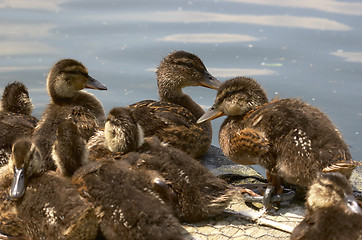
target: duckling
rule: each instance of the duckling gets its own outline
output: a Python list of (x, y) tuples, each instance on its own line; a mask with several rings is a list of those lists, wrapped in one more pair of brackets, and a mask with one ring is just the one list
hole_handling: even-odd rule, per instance
[(51, 158), (51, 149), (55, 139), (55, 133), (60, 122), (64, 121), (72, 111), (74, 106), (81, 106), (89, 110), (96, 118), (101, 126), (104, 124), (105, 116), (102, 104), (92, 95), (81, 90), (85, 88), (89, 88), (101, 90), (106, 90), (107, 88), (102, 84), (93, 78), (89, 76), (86, 67), (78, 61), (71, 59), (63, 59), (56, 63), (49, 72), (47, 80), (47, 86), (51, 101), (45, 110), (41, 119), (34, 132), (34, 142), (39, 147), (44, 163), (44, 168), (47, 170), (55, 170), (55, 165)]
[[(132, 119), (134, 111), (126, 111), (129, 109), (115, 108), (110, 111), (104, 130), (105, 146), (116, 155), (128, 151), (132, 151), (118, 158), (122, 161), (127, 161), (132, 165), (134, 169), (144, 169), (153, 170), (159, 172), (169, 185), (176, 196), (164, 200), (172, 204), (175, 216), (182, 221), (190, 222), (194, 222), (206, 219), (220, 214), (228, 205), (234, 193), (234, 189), (223, 180), (215, 176), (210, 172), (198, 161), (179, 149), (164, 146), (156, 137), (146, 138), (144, 143), (142, 137), (142, 128), (138, 126), (136, 121)], [(165, 195), (170, 197), (170, 194)]]
[(122, 159), (124, 154), (135, 151), (144, 143), (144, 132), (142, 127), (135, 120), (134, 114), (138, 115), (146, 109), (137, 108), (133, 109), (119, 107), (117, 108), (113, 108), (109, 113), (105, 125), (106, 132), (104, 129), (100, 129), (91, 137), (87, 143), (87, 147), (89, 154), (89, 160), (94, 161), (107, 157), (112, 158), (117, 160)]
[(13, 81), (15, 82), (10, 83), (5, 87), (0, 104), (0, 111), (3, 112), (9, 112), (30, 116), (31, 114), (33, 109), (33, 105), (29, 97), (28, 89), (27, 88), (23, 83), (17, 81)]
[(254, 79), (243, 77), (237, 77), (224, 82), (220, 87), (214, 104), (197, 122), (201, 123), (224, 115), (228, 115), (220, 127), (219, 138), (220, 145), (225, 155), (235, 162), (243, 165), (258, 164), (265, 168), (271, 179), (275, 179), (275, 175), (290, 183), (304, 187), (308, 187), (320, 172), (337, 171), (343, 173), (348, 179), (353, 169), (361, 163), (353, 161), (347, 145), (336, 128), (326, 115), (319, 110), (298, 99), (292, 98), (268, 101), (265, 91), (261, 87)]
[(98, 230), (99, 214), (99, 208), (95, 208), (93, 204), (87, 202), (84, 198), (80, 196), (77, 190), (69, 180), (51, 171), (40, 173), (41, 165), (40, 153), (35, 145), (28, 138), (20, 138), (14, 144), (12, 150), (12, 155), (8, 165), (6, 166), (13, 177), (9, 192), (9, 196), (16, 201), (16, 214), (27, 237), (34, 239), (42, 239), (46, 237), (50, 239), (95, 239)]
[(291, 239), (295, 240), (300, 239), (308, 240), (319, 239), (353, 240), (362, 239), (362, 210), (354, 198), (352, 188), (345, 176), (339, 173), (325, 173), (315, 180), (308, 191), (306, 204), (307, 213), (305, 219), (292, 231)]
[(100, 129), (99, 123), (96, 117), (90, 111), (90, 110), (84, 107), (80, 106), (77, 106), (73, 107), (72, 112), (69, 114), (67, 119), (69, 119), (77, 126), (80, 136), (87, 142), (96, 132), (96, 131)]
[(13, 177), (13, 170), (9, 168), (9, 164), (4, 164), (0, 169), (0, 239), (11, 239), (12, 237), (16, 239), (19, 238), (26, 237), (26, 232), (21, 221), (18, 217), (16, 206), (16, 202), (12, 200), (9, 194), (9, 191)]
[[(52, 154), (58, 156), (54, 157), (61, 172), (73, 173), (72, 178), (73, 183), (78, 187), (80, 193), (86, 198), (97, 206), (101, 208), (103, 215), (100, 225), (102, 233), (106, 239), (183, 239), (181, 233), (182, 228), (177, 219), (173, 216), (172, 211), (168, 205), (158, 196), (157, 192), (152, 191), (151, 184), (159, 186), (163, 180), (160, 177), (150, 178), (150, 171), (136, 171), (131, 169), (129, 164), (125, 161), (114, 161), (114, 159), (107, 157), (90, 162), (87, 164), (79, 159), (85, 159), (84, 155), (87, 155), (87, 151), (84, 145), (84, 141), (79, 140), (79, 134), (75, 125), (70, 121), (65, 121), (59, 125), (57, 132), (57, 139), (53, 148)], [(69, 156), (73, 157), (74, 162), (83, 162), (78, 165), (74, 164), (69, 164)]]
[(23, 83), (15, 81), (15, 82), (10, 83), (5, 87), (0, 104), (0, 133), (1, 131), (0, 140), (0, 166), (4, 165), (6, 164), (11, 153), (11, 149), (12, 145), (17, 138), (24, 136), (30, 136), (32, 133), (38, 121), (35, 117), (31, 116), (33, 106), (31, 101), (29, 95), (27, 88)]
[(204, 110), (186, 94), (181, 89), (188, 86), (202, 86), (214, 89), (219, 88), (220, 82), (208, 72), (200, 58), (193, 54), (183, 51), (175, 51), (166, 56), (161, 62), (156, 72), (157, 76), (158, 92), (161, 101), (146, 100), (127, 106), (132, 109), (139, 108), (144, 110), (137, 120), (139, 124), (143, 127), (145, 136), (157, 136), (161, 141), (184, 151), (194, 157), (198, 157), (207, 151), (211, 143), (212, 137), (212, 128), (210, 123), (196, 124), (196, 120), (204, 113)]

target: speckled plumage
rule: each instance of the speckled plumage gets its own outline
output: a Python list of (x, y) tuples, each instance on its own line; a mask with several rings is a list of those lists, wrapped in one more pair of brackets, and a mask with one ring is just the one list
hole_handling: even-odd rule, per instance
[(132, 109), (141, 108), (143, 112), (137, 120), (144, 130), (146, 137), (153, 136), (157, 136), (161, 141), (184, 151), (194, 157), (198, 157), (207, 151), (211, 143), (212, 137), (212, 129), (210, 123), (196, 124), (196, 120), (204, 113), (203, 109), (193, 101), (189, 95), (183, 93), (182, 88), (189, 86), (202, 86), (216, 89), (219, 85), (219, 81), (209, 74), (206, 68), (200, 59), (196, 55), (182, 51), (175, 51), (166, 56), (161, 62), (157, 70), (158, 93), (161, 101), (146, 100), (127, 106)]
[(123, 161), (100, 161), (96, 162), (91, 162), (76, 172), (72, 182), (77, 185), (82, 194), (96, 205), (100, 206), (104, 215), (100, 225), (101, 230), (106, 239), (182, 239), (181, 234), (181, 227), (176, 219), (172, 214), (171, 209), (160, 199), (158, 195), (149, 188), (149, 183), (143, 172), (131, 170), (129, 165)]
[(99, 122), (95, 116), (91, 112), (88, 108), (81, 106), (77, 106), (73, 107), (72, 112), (68, 115), (68, 119), (70, 119), (77, 127), (79, 131), (80, 136), (86, 141), (88, 141), (95, 133), (99, 128)]
[[(176, 216), (182, 221), (193, 222), (205, 219), (220, 214), (226, 207), (231, 200), (234, 190), (223, 180), (218, 178), (211, 173), (195, 159), (184, 152), (178, 149), (168, 146), (164, 146), (157, 137), (147, 138), (143, 144), (126, 155), (121, 155), (125, 152), (109, 152), (109, 150), (118, 149), (117, 147), (107, 148), (108, 145), (113, 145), (120, 144), (119, 148), (123, 149), (128, 145), (134, 146), (135, 142), (130, 140), (136, 138), (128, 138), (128, 142), (121, 138), (124, 135), (138, 136), (142, 128), (125, 128), (116, 119), (132, 119), (134, 112), (126, 109), (118, 108), (118, 113), (116, 116), (112, 110), (107, 118), (112, 120), (105, 123), (104, 135), (109, 135), (109, 138), (104, 138), (104, 143), (98, 145), (97, 149), (103, 149), (101, 152), (107, 156), (131, 163), (132, 167), (138, 171), (144, 169), (156, 171), (162, 176), (169, 185), (175, 195), (169, 193), (163, 194), (164, 200), (170, 203)], [(129, 120), (128, 125), (136, 125), (136, 121)], [(117, 129), (118, 134), (109, 134), (108, 131), (113, 131)], [(95, 154), (92, 150), (90, 155)]]
[[(72, 176), (72, 182), (77, 186), (80, 194), (101, 209), (102, 215), (100, 226), (102, 233), (106, 239), (182, 239), (181, 234), (181, 227), (168, 205), (163, 202), (157, 192), (153, 191), (154, 186), (158, 186), (162, 179), (156, 173), (144, 170), (132, 170), (129, 164), (124, 161), (116, 161), (111, 157), (107, 156), (88, 163), (79, 161), (88, 153), (83, 142), (79, 140), (80, 136), (76, 127), (71, 121), (59, 125), (56, 144), (64, 146), (61, 148), (54, 146), (53, 155), (58, 155), (53, 158), (57, 160), (60, 171), (68, 173), (75, 172)], [(69, 152), (72, 148), (79, 149), (79, 155), (77, 156)], [(79, 164), (67, 164), (62, 161), (74, 162)], [(71, 137), (60, 137), (62, 132), (66, 135)], [(68, 156), (75, 157), (69, 161)]]
[(302, 101), (294, 98), (275, 100), (269, 102), (264, 91), (256, 81), (250, 78), (238, 77), (227, 81), (220, 87), (214, 104), (199, 121), (205, 121), (223, 115), (227, 115), (220, 129), (219, 136), (220, 145), (225, 155), (235, 162), (242, 164), (259, 164), (271, 173), (283, 178), (287, 182), (305, 187), (309, 186), (319, 172), (326, 171), (340, 171), (349, 178), (352, 171), (359, 163), (352, 160), (348, 147), (334, 125), (324, 113)]
[(55, 139), (55, 132), (59, 124), (68, 118), (69, 114), (71, 114), (75, 106), (80, 106), (89, 110), (97, 119), (100, 125), (104, 125), (105, 116), (102, 104), (91, 94), (80, 90), (87, 88), (91, 88), (105, 90), (106, 87), (88, 75), (88, 72), (84, 65), (77, 61), (70, 59), (62, 59), (53, 66), (48, 75), (47, 82), (48, 92), (51, 98), (51, 101), (45, 110), (39, 123), (35, 129), (34, 134), (34, 141), (38, 146), (43, 158), (45, 170), (54, 170), (55, 166), (51, 158), (51, 149)]
[(176, 195), (175, 200), (170, 202), (172, 206), (174, 213), (181, 221), (190, 222), (197, 222), (221, 214), (230, 202), (235, 190), (223, 180), (216, 177), (203, 166), (195, 159), (186, 154), (182, 151), (175, 148), (162, 146), (158, 139), (152, 138), (146, 140), (142, 147), (136, 152), (132, 152), (126, 155), (122, 159), (130, 162), (135, 169), (146, 169), (158, 171), (167, 182)]
[(358, 240), (362, 239), (362, 210), (358, 205), (353, 196), (352, 187), (346, 178), (342, 175), (338, 173), (326, 173), (320, 177), (312, 184), (307, 196), (306, 206), (307, 210), (305, 219), (294, 229), (290, 239), (295, 240), (311, 240), (324, 239), (347, 240)]
[(22, 219), (27, 233), (31, 238), (38, 239), (45, 237), (49, 239), (72, 239), (76, 240), (85, 239), (83, 240), (95, 239), (97, 234), (99, 218), (99, 209), (81, 197), (76, 189), (70, 181), (51, 172), (47, 172), (38, 177), (34, 177), (29, 184), (26, 192), (23, 198), (17, 205), (18, 213), (18, 217)]
[[(14, 144), (10, 164), (2, 168), (7, 168), (7, 186), (2, 185), (3, 189), (7, 189), (10, 193), (9, 198), (16, 198), (16, 201), (13, 200), (11, 205), (7, 206), (6, 211), (14, 213), (12, 217), (20, 227), (24, 235), (32, 239), (85, 239), (95, 239), (98, 230), (99, 212), (93, 205), (80, 196), (77, 190), (69, 180), (51, 171), (43, 173), (39, 173), (40, 169), (40, 156), (35, 146), (31, 143), (29, 139), (19, 139)], [(24, 183), (21, 178), (17, 177), (21, 170), (24, 174)], [(24, 193), (19, 187), (26, 189)], [(13, 177), (12, 183), (8, 180)], [(13, 235), (11, 231), (9, 234)]]
[(4, 90), (0, 104), (0, 133), (1, 131), (0, 140), (0, 166), (7, 164), (9, 154), (11, 153), (11, 147), (17, 138), (25, 136), (31, 136), (36, 125), (38, 121), (35, 117), (31, 116), (33, 106), (29, 96), (28, 90), (24, 84), (20, 82), (12, 82), (7, 85)]
[(23, 226), (22, 221), (18, 217), (16, 206), (16, 202), (11, 199), (9, 195), (9, 190), (13, 178), (13, 174), (9, 167), (9, 163), (0, 168), (0, 233), (6, 236), (17, 237), (26, 237), (26, 232)]
[(29, 93), (27, 88), (23, 83), (15, 81), (15, 82), (10, 83), (5, 87), (0, 104), (0, 111), (10, 112), (29, 116), (31, 115), (33, 109), (33, 105), (29, 97)]

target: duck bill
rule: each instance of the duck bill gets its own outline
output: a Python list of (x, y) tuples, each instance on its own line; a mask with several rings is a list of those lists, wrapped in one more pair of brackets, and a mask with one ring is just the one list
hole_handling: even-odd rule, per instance
[(198, 124), (202, 123), (206, 121), (210, 121), (219, 117), (224, 116), (224, 113), (217, 108), (218, 107), (213, 106), (205, 112), (197, 121)]
[(362, 210), (358, 203), (357, 202), (354, 196), (350, 194), (348, 196), (346, 193), (345, 197), (345, 201), (346, 199), (348, 209), (353, 213), (360, 214), (362, 214)]
[(85, 85), (85, 88), (101, 90), (107, 90), (107, 87), (101, 83), (97, 80), (93, 78), (90, 76), (89, 75), (88, 80)]
[(11, 185), (10, 192), (10, 197), (14, 199), (18, 199), (22, 197), (24, 195), (26, 188), (26, 184), (27, 180), (24, 168), (19, 169), (15, 168), (14, 177)]
[(218, 90), (222, 83), (208, 72), (208, 71), (205, 70), (204, 72), (204, 76), (203, 81), (200, 82), (200, 85), (204, 87), (210, 88), (216, 90)]

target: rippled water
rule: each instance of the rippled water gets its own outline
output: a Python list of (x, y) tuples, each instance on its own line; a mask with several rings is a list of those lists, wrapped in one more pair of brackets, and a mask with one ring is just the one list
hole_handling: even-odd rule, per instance
[[(362, 6), (361, 2), (326, 0), (285, 1), (277, 0), (224, 0), (206, 1), (134, 0), (118, 1), (104, 0), (100, 1), (36, 0), (2, 0), (0, 6), (0, 93), (8, 82), (16, 80), (22, 81), (30, 88), (30, 94), (35, 105), (34, 114), (39, 118), (49, 99), (45, 87), (46, 74), (52, 65), (61, 58), (73, 58), (81, 61), (88, 67), (90, 75), (107, 85), (109, 90), (104, 92), (90, 90), (102, 101), (107, 112), (114, 106), (122, 106), (145, 99), (157, 99), (157, 89), (154, 70), (165, 55), (175, 50), (185, 50), (197, 54), (204, 62), (210, 73), (222, 80), (239, 75), (246, 75), (257, 79), (268, 92), (269, 97), (299, 97), (327, 113), (332, 120), (339, 128), (351, 149), (354, 159), (362, 161)], [(212, 90), (203, 88), (187, 88), (186, 92), (205, 108), (209, 107), (213, 102), (216, 93)], [(214, 134), (213, 144), (218, 145), (217, 133), (223, 118), (213, 122)]]

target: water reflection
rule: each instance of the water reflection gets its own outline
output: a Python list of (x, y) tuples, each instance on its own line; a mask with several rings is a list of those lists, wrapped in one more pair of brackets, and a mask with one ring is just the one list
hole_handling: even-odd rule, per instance
[(299, 0), (287, 0), (289, 1), (281, 0), (223, 0), (225, 1), (243, 3), (257, 4), (261, 5), (274, 6), (286, 7), (301, 8), (305, 8), (312, 9), (325, 12), (342, 14), (351, 15), (362, 15), (362, 2), (346, 2), (331, 0), (305, 0), (301, 1)]
[(176, 34), (170, 35), (160, 38), (156, 39), (160, 41), (171, 42), (196, 43), (216, 43), (237, 42), (244, 42), (259, 41), (259, 39), (258, 38), (247, 35), (233, 34), (213, 34), (210, 33), (206, 34)]
[[(106, 16), (107, 21), (142, 21), (153, 22), (176, 23), (195, 23), (208, 22), (237, 23), (255, 24), (263, 26), (284, 27), (292, 27), (310, 29), (319, 30), (323, 30), (346, 31), (351, 30), (351, 27), (345, 24), (324, 18), (314, 17), (305, 17), (281, 15), (236, 15), (205, 12), (191, 11), (165, 11), (161, 12), (138, 13), (126, 14), (128, 13), (120, 14), (110, 14)], [(87, 17), (89, 20), (97, 18), (93, 15)]]
[(0, 35), (7, 38), (25, 38), (23, 37), (40, 38), (49, 37), (54, 35), (50, 33), (50, 30), (54, 28), (55, 26), (51, 24), (40, 24), (40, 23), (35, 27), (34, 28), (34, 23), (30, 23), (26, 24), (24, 23), (8, 24), (0, 23)]
[(331, 52), (331, 56), (332, 55), (344, 58), (345, 61), (350, 62), (357, 62), (362, 63), (362, 52), (344, 52), (343, 50), (339, 50), (335, 52)]
[(60, 4), (69, 1), (67, 0), (54, 0), (50, 1), (42, 0), (30, 0), (32, 1), (26, 0), (4, 0), (0, 2), (0, 9), (3, 8), (27, 9), (41, 10), (54, 11), (58, 11), (62, 8), (59, 7)]
[[(62, 58), (74, 58), (84, 63), (92, 75), (110, 87), (108, 92), (93, 92), (102, 102), (107, 112), (114, 106), (123, 106), (145, 99), (157, 99), (157, 87), (155, 74), (151, 73), (165, 55), (175, 50), (183, 50), (195, 53), (204, 61), (210, 73), (222, 80), (240, 75), (255, 77), (273, 97), (273, 93), (280, 93), (282, 97), (299, 97), (324, 111), (341, 130), (356, 160), (362, 160), (362, 131), (361, 118), (362, 86), (360, 82), (362, 54), (360, 42), (362, 36), (361, 25), (362, 2), (350, 0), (213, 0), (168, 1), (164, 0), (151, 1), (77, 0), (57, 0), (53, 1), (39, 0), (2, 0), (0, 4), (0, 93), (7, 83), (14, 80), (23, 81), (29, 88), (31, 97), (35, 105), (35, 115), (39, 118), (49, 99), (46, 89), (46, 76), (52, 64)], [(213, 103), (216, 92), (200, 88), (184, 89), (206, 109)], [(217, 134), (221, 121), (215, 120), (213, 144), (218, 145)]]
[(0, 42), (0, 44), (1, 54), (9, 56), (10, 55), (23, 55), (34, 54), (38, 55), (43, 54), (47, 54), (56, 53), (57, 51), (56, 49), (50, 46), (46, 43), (37, 42), (33, 41), (2, 41), (4, 42)]
[(209, 68), (209, 72), (213, 74), (216, 77), (229, 78), (237, 76), (250, 76), (267, 75), (271, 75), (276, 74), (276, 71), (268, 69), (257, 69), (237, 68)]
[[(10, 72), (27, 71), (35, 71), (33, 70), (40, 71), (45, 71), (50, 67), (48, 66), (0, 66), (0, 72)], [(1, 42), (0, 44), (0, 49), (1, 47)]]

